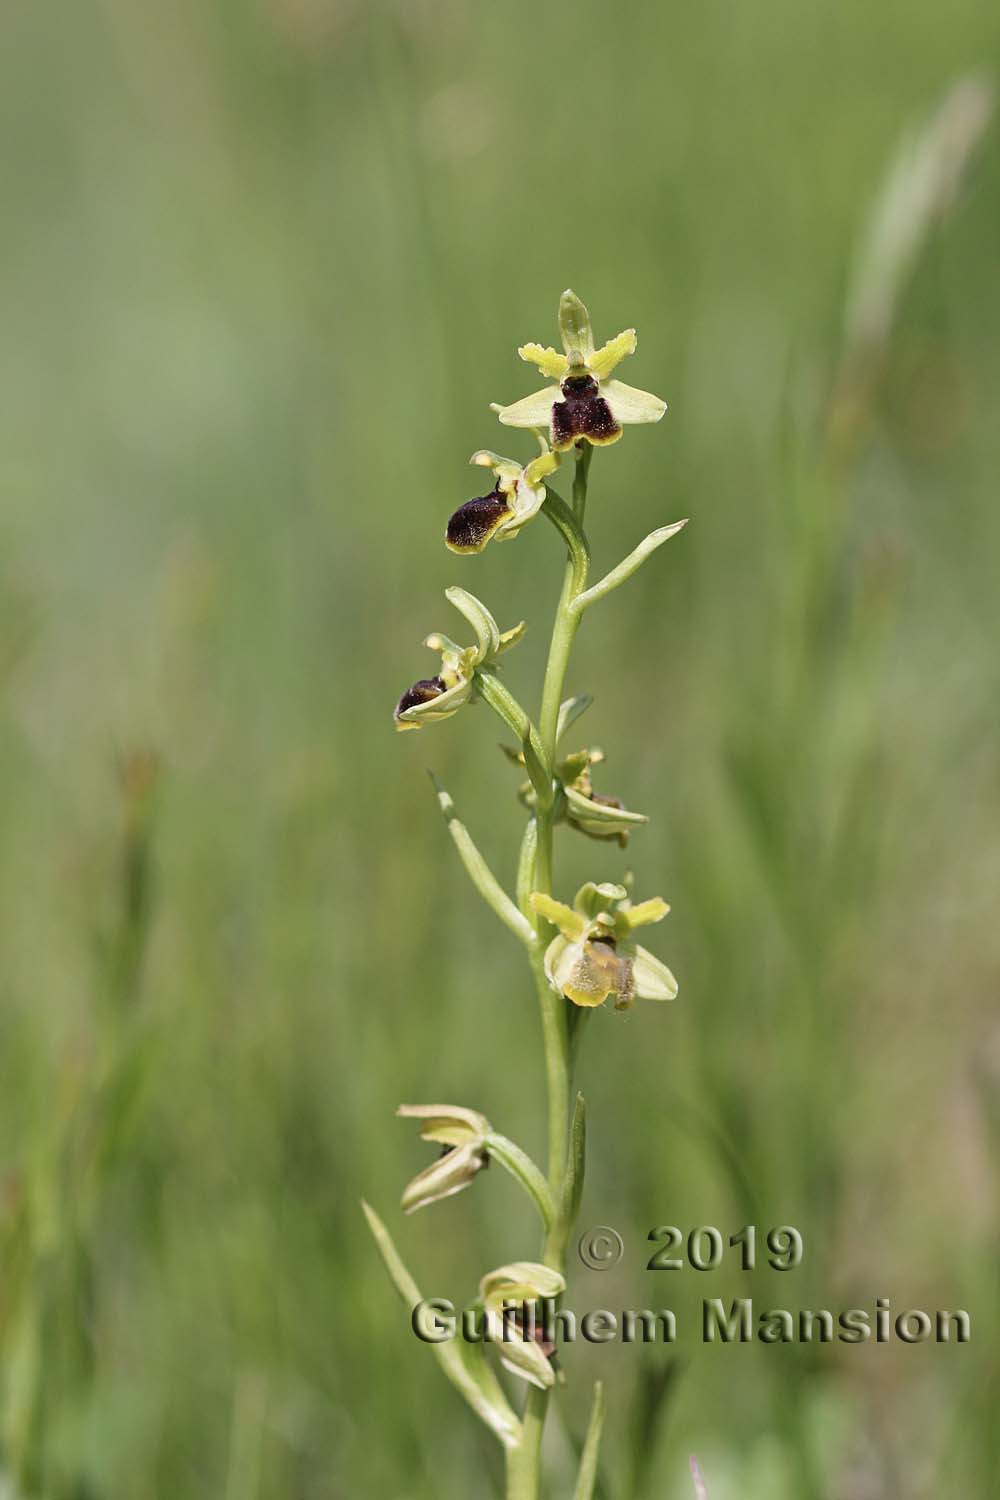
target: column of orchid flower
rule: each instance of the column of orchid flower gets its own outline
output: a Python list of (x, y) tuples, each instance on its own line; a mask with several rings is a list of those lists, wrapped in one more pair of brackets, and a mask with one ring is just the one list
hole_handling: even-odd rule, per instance
[[(515, 1261), (483, 1274), (468, 1311), (486, 1336), (482, 1342), (434, 1344), (433, 1351), (446, 1374), (507, 1451), (507, 1500), (534, 1500), (540, 1493), (540, 1444), (549, 1395), (557, 1380), (552, 1343), (540, 1313), (565, 1291), (565, 1255), (584, 1183), (585, 1116), (582, 1095), (571, 1101), (571, 1062), (578, 1019), (611, 998), (615, 1010), (626, 1010), (636, 998), (672, 999), (678, 988), (668, 968), (635, 940), (636, 929), (664, 918), (669, 907), (658, 897), (633, 904), (627, 884), (587, 882), (569, 905), (552, 894), (552, 830), (563, 824), (594, 839), (624, 843), (646, 818), (593, 788), (593, 772), (604, 756), (593, 748), (566, 751), (562, 739), (593, 700), (586, 694), (563, 700), (564, 681), (575, 633), (585, 613), (632, 575), (647, 557), (685, 522), (657, 529), (598, 582), (589, 586), (590, 554), (584, 526), (592, 448), (616, 443), (627, 424), (658, 422), (666, 408), (658, 398), (611, 378), (614, 369), (637, 345), (631, 328), (595, 350), (587, 308), (568, 290), (560, 301), (559, 320), (564, 352), (527, 343), (517, 351), (552, 383), (511, 406), (493, 408), (504, 426), (534, 430), (541, 452), (525, 465), (482, 449), (471, 461), (492, 471), (496, 481), (489, 493), (463, 503), (447, 524), (446, 543), (455, 553), (481, 553), (490, 541), (514, 538), (538, 514), (547, 515), (566, 547), (566, 567), (556, 614), (537, 725), (499, 676), (499, 658), (523, 636), (524, 623), (502, 632), (487, 607), (462, 588), (448, 588), (446, 596), (471, 630), (475, 642), (465, 647), (436, 632), (425, 643), (441, 657), (439, 670), (406, 690), (395, 709), (396, 728), (409, 731), (446, 718), (478, 698), (495, 710), (514, 738), (506, 752), (524, 774), (519, 797), (529, 812), (513, 895), (496, 879), (442, 787), (435, 788), (452, 839), (476, 890), (526, 950), (539, 994), (548, 1092), (549, 1144), (547, 1173), (475, 1109), (451, 1105), (403, 1105), (397, 1113), (419, 1121), (421, 1138), (440, 1147), (442, 1153), (407, 1186), (401, 1202), (410, 1213), (465, 1189), (492, 1159), (511, 1173), (536, 1205), (545, 1237), (539, 1261)], [(381, 1220), (366, 1204), (366, 1214), (390, 1275), (410, 1310), (423, 1299)], [(603, 1405), (598, 1384), (575, 1491), (576, 1500), (589, 1500), (595, 1484)], [(492, 1347), (504, 1369), (529, 1384), (522, 1411), (517, 1414), (489, 1359)], [(575, 459), (571, 504), (559, 497), (550, 480), (571, 450)]]

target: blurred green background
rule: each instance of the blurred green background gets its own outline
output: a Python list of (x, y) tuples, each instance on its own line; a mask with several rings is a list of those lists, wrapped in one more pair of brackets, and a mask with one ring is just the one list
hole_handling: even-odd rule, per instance
[[(668, 417), (594, 459), (591, 512), (598, 571), (654, 526), (687, 515), (692, 524), (582, 628), (568, 686), (598, 698), (581, 728), (609, 754), (599, 785), (654, 816), (625, 853), (566, 834), (557, 853), (560, 891), (635, 868), (639, 895), (662, 891), (674, 908), (654, 942), (682, 982), (675, 1005), (593, 1017), (579, 1074), (592, 1114), (583, 1222), (618, 1226), (627, 1254), (613, 1273), (572, 1270), (573, 1307), (674, 1307), (682, 1334), (675, 1349), (572, 1348), (549, 1454), (554, 1494), (568, 1494), (567, 1457), (598, 1373), (610, 1383), (603, 1494), (613, 1500), (688, 1496), (687, 1452), (698, 1452), (715, 1500), (907, 1500), (996, 1494), (1000, 1018), (998, 675), (1000, 520), (1000, 150), (987, 129), (945, 217), (884, 189), (889, 165), (958, 79), (998, 62), (1000, 12), (980, 0), (607, 6), (414, 0), (88, 0), (44, 6), (11, 0), (4, 13), (0, 383), (0, 834), (0, 1492), (10, 1500), (491, 1495), (497, 1456), (409, 1330), (357, 1210), (362, 1192), (383, 1212), (425, 1291), (464, 1300), (485, 1268), (536, 1253), (531, 1212), (496, 1171), (462, 1196), (402, 1223), (397, 1194), (427, 1157), (394, 1106), (442, 1098), (478, 1107), (537, 1155), (545, 1119), (535, 1003), (523, 957), (465, 883), (424, 776), (434, 767), (497, 870), (510, 879), (522, 822), (487, 709), (399, 738), (388, 715), (401, 689), (432, 667), (421, 636), (457, 625), (441, 591), (455, 581), (531, 631), (507, 669), (511, 688), (534, 701), (560, 572), (558, 541), (542, 523), (481, 558), (453, 558), (440, 543), (449, 511), (482, 488), (464, 462), (477, 446), (529, 453), (487, 410), (534, 388), (514, 346), (554, 338), (557, 295), (571, 284), (589, 301), (600, 339), (636, 323), (641, 347), (622, 375), (668, 400)], [(750, 1294), (758, 1306), (968, 1308), (970, 1345), (702, 1348), (699, 1300)], [(646, 1272), (651, 1226), (797, 1224), (807, 1256), (788, 1276)], [(865, 228), (878, 207), (915, 245), (883, 278)], [(885, 326), (860, 338), (855, 310), (868, 295)]]

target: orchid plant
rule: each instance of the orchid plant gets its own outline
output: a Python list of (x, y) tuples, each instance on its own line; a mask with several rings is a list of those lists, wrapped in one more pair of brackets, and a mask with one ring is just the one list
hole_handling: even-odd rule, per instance
[[(525, 775), (519, 793), (528, 815), (512, 894), (495, 878), (443, 787), (435, 790), (452, 839), (476, 890), (524, 949), (538, 992), (548, 1097), (548, 1159), (545, 1171), (476, 1109), (454, 1105), (401, 1105), (399, 1115), (419, 1122), (421, 1137), (442, 1151), (403, 1191), (402, 1208), (413, 1213), (467, 1188), (492, 1160), (511, 1173), (536, 1206), (544, 1235), (538, 1260), (509, 1263), (482, 1275), (469, 1309), (487, 1336), (480, 1341), (431, 1346), (444, 1372), (505, 1449), (507, 1500), (537, 1500), (541, 1493), (541, 1440), (551, 1395), (559, 1380), (552, 1347), (535, 1323), (536, 1310), (565, 1291), (566, 1253), (580, 1201), (585, 1165), (585, 1105), (572, 1091), (572, 1069), (586, 1013), (611, 1001), (618, 1012), (638, 999), (671, 1000), (678, 985), (664, 962), (634, 940), (636, 929), (660, 921), (670, 909), (659, 896), (633, 903), (628, 884), (588, 881), (568, 904), (553, 893), (553, 841), (557, 826), (623, 845), (647, 820), (616, 797), (594, 791), (592, 772), (604, 758), (595, 747), (566, 751), (562, 740), (592, 701), (588, 695), (562, 698), (571, 649), (584, 615), (636, 572), (643, 562), (686, 523), (682, 520), (655, 530), (597, 582), (590, 583), (591, 558), (585, 523), (593, 448), (615, 444), (628, 424), (657, 423), (667, 409), (661, 399), (610, 377), (621, 361), (637, 349), (634, 328), (595, 349), (589, 312), (569, 289), (558, 306), (563, 352), (528, 342), (517, 351), (551, 383), (511, 405), (493, 407), (502, 425), (534, 431), (540, 451), (525, 463), (479, 449), (470, 461), (494, 474), (493, 489), (460, 505), (447, 524), (446, 545), (456, 553), (481, 553), (491, 541), (512, 540), (541, 514), (555, 527), (567, 556), (536, 721), (512, 695), (499, 673), (499, 657), (522, 638), (523, 623), (501, 632), (491, 612), (466, 589), (448, 588), (446, 595), (476, 639), (465, 647), (436, 632), (424, 644), (440, 655), (440, 668), (402, 693), (394, 713), (396, 728), (411, 731), (445, 719), (481, 698), (495, 711), (513, 738), (506, 751)], [(390, 1276), (410, 1311), (423, 1299), (382, 1221), (366, 1203), (365, 1212)], [(595, 1489), (603, 1413), (603, 1392), (597, 1383), (574, 1498), (591, 1500)], [(524, 1401), (515, 1403), (491, 1364), (491, 1349), (504, 1369), (527, 1386)], [(572, 499), (562, 498), (551, 481), (572, 453)]]

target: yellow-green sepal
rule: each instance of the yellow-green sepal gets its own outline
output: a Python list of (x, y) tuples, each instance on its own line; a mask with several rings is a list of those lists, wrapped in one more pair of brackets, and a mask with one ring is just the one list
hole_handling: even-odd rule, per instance
[(636, 945), (632, 964), (635, 992), (638, 998), (663, 1001), (675, 999), (679, 991), (678, 983), (671, 970), (654, 955), (640, 945)]
[(569, 821), (581, 831), (596, 837), (610, 838), (631, 832), (649, 821), (648, 816), (585, 796), (570, 785), (564, 787)]
[(445, 590), (446, 598), (466, 619), (472, 627), (477, 639), (480, 661), (485, 661), (500, 649), (501, 633), (494, 617), (484, 604), (468, 591), (457, 586), (451, 586)]
[(566, 289), (560, 299), (558, 318), (561, 337), (569, 364), (587, 365), (594, 352), (594, 343), (590, 315), (586, 306), (572, 289)]

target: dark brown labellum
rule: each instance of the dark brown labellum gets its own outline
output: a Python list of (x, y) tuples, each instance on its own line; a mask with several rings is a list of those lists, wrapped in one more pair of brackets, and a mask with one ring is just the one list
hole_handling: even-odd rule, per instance
[(477, 552), (482, 550), (501, 524), (511, 513), (506, 495), (502, 493), (498, 485), (487, 495), (471, 499), (462, 505), (449, 519), (446, 534), (446, 543), (451, 550), (462, 553)]
[(395, 714), (397, 718), (407, 710), (430, 701), (439, 696), (446, 690), (446, 685), (441, 677), (436, 678), (419, 680), (404, 693), (396, 706)]
[(567, 376), (561, 386), (563, 400), (554, 404), (551, 417), (553, 446), (561, 450), (578, 438), (585, 437), (596, 443), (607, 443), (620, 436), (621, 428), (614, 418), (606, 400), (600, 396), (597, 381), (591, 375)]
[[(489, 1169), (491, 1158), (485, 1150), (478, 1153), (478, 1157), (479, 1169)], [(457, 1149), (454, 1145), (445, 1143), (442, 1146), (439, 1156), (439, 1160), (447, 1156)]]

